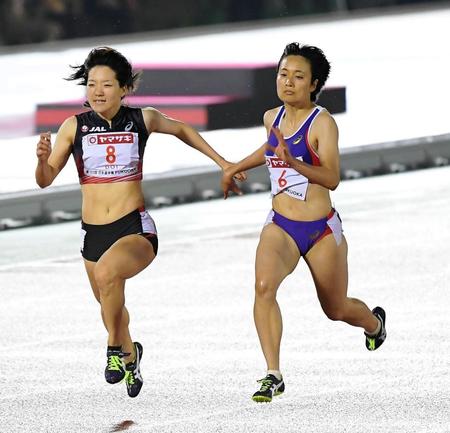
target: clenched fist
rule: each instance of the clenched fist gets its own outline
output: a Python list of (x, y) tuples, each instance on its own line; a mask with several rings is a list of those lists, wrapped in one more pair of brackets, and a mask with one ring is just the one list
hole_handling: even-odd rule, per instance
[(40, 133), (40, 139), (37, 145), (36, 151), (36, 155), (40, 162), (44, 162), (47, 161), (50, 155), (52, 149), (51, 146), (51, 134), (50, 132)]

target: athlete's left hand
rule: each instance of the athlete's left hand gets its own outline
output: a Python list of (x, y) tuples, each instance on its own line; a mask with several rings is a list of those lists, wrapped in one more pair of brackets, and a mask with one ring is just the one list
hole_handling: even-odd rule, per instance
[[(234, 179), (239, 181), (242, 182), (247, 180), (247, 176), (246, 172), (239, 172), (233, 175), (233, 177)], [(223, 164), (222, 169), (224, 172), (228, 170), (228, 171), (236, 164), (234, 164), (227, 161)]]
[(291, 165), (291, 164), (295, 158), (291, 154), (288, 146), (283, 136), (278, 128), (272, 127), (271, 130), (278, 140), (278, 144), (275, 148), (267, 143), (266, 145), (266, 149), (273, 152), (276, 156), (285, 162)]

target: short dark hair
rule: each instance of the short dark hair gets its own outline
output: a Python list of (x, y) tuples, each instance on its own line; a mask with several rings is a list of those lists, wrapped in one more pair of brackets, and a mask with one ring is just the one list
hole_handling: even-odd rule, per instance
[(330, 64), (322, 50), (318, 47), (307, 45), (300, 45), (297, 41), (286, 45), (282, 55), (278, 63), (277, 71), (279, 70), (282, 60), (288, 56), (295, 55), (301, 56), (307, 59), (310, 63), (312, 74), (312, 83), (317, 79), (317, 85), (315, 90), (311, 94), (311, 101), (315, 102), (321, 90), (329, 76), (330, 70)]
[(68, 80), (79, 80), (78, 84), (86, 86), (87, 84), (89, 71), (96, 66), (109, 66), (115, 73), (120, 86), (121, 87), (125, 87), (130, 91), (136, 90), (138, 82), (141, 73), (133, 71), (131, 64), (121, 53), (114, 49), (109, 47), (98, 47), (91, 50), (83, 64), (76, 66), (70, 66), (76, 71), (66, 79)]

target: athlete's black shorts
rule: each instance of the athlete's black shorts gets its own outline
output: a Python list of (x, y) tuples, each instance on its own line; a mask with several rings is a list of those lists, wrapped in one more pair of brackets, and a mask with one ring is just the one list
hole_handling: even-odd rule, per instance
[(111, 223), (103, 225), (95, 225), (82, 222), (81, 231), (81, 252), (83, 257), (87, 260), (97, 262), (103, 254), (106, 251), (119, 239), (127, 235), (134, 234), (139, 234), (146, 238), (152, 245), (156, 256), (158, 249), (158, 239), (155, 225), (153, 220), (145, 209), (136, 209), (130, 213)]

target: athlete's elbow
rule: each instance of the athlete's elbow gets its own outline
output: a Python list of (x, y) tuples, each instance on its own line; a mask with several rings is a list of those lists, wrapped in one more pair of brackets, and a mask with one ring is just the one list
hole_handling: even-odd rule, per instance
[(36, 176), (35, 179), (37, 185), (42, 189), (43, 189), (51, 185), (52, 181), (42, 176)]
[(38, 180), (36, 180), (37, 185), (42, 189), (43, 189), (50, 185), (50, 183)]
[(340, 182), (340, 177), (338, 177), (334, 179), (331, 179), (329, 185), (328, 184), (328, 189), (332, 191), (336, 190)]
[(193, 133), (195, 134), (195, 129), (189, 125), (183, 122), (179, 121), (177, 121), (178, 125), (176, 130), (174, 134), (180, 140), (185, 142), (189, 141), (189, 140)]
[(334, 183), (331, 185), (330, 185), (329, 189), (332, 191), (336, 190), (340, 182), (339, 181), (335, 183)]

